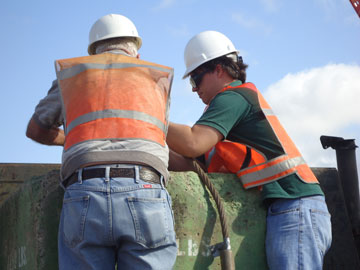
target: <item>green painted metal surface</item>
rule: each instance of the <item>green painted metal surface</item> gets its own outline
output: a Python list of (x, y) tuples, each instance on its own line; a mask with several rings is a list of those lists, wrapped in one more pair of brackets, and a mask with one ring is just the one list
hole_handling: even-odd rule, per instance
[[(0, 257), (0, 269), (57, 269), (57, 229), (63, 192), (58, 186), (59, 169), (49, 166), (47, 173), (41, 165), (33, 165), (30, 171), (27, 165), (10, 165), (2, 165), (0, 180), (8, 179), (10, 174), (13, 182), (18, 184), (11, 197), (1, 204), (0, 213), (0, 234), (1, 238)], [(223, 241), (219, 219), (214, 201), (205, 189), (197, 175), (191, 172), (185, 173), (172, 173), (168, 188), (173, 200), (173, 206), (179, 250), (177, 260), (174, 269), (220, 269), (220, 260), (218, 256), (214, 259), (210, 252), (209, 246)], [(240, 185), (232, 175), (218, 175), (214, 174), (209, 176), (223, 199), (231, 233), (231, 242), (233, 253), (237, 266), (245, 266), (241, 269), (265, 269), (264, 240), (265, 229), (264, 225), (265, 211), (262, 207), (257, 191), (244, 193)]]
[(0, 163), (0, 205), (10, 197), (12, 193), (19, 189), (22, 185), (33, 177), (38, 176), (42, 176), (51, 170), (58, 170), (61, 166), (58, 164), (14, 164)]
[[(63, 192), (58, 185), (59, 165), (29, 164), (0, 164), (0, 269), (14, 270), (19, 269), (57, 269), (57, 232)], [(178, 173), (172, 172), (168, 188), (172, 197), (176, 231), (179, 250), (174, 270), (197, 269), (221, 269), (219, 257), (213, 258), (210, 252), (210, 246), (223, 241), (219, 219), (215, 203), (194, 172)], [(244, 191), (234, 175), (226, 174), (208, 174), (223, 200), (230, 231), (231, 243), (236, 269), (267, 269), (266, 265), (264, 244), (265, 238), (265, 210), (260, 201), (259, 193), (256, 189), (249, 191)], [(360, 269), (360, 265), (347, 216), (340, 184), (335, 169), (313, 169), (319, 179), (326, 196), (333, 223), (333, 244), (325, 259), (324, 269)]]
[[(172, 180), (169, 186), (169, 191), (172, 197), (176, 232), (179, 243), (179, 251), (175, 267), (176, 270), (191, 269), (221, 269), (220, 257), (213, 258), (210, 251), (210, 246), (218, 243), (223, 242), (221, 227), (215, 203), (200, 181), (196, 173), (188, 172), (186, 173), (172, 173)], [(235, 265), (237, 269), (266, 269), (266, 262), (264, 246), (265, 236), (265, 217), (266, 213), (261, 203), (259, 193), (256, 189), (246, 193), (234, 175), (226, 174), (209, 174), (210, 178), (223, 200), (226, 215), (230, 229), (230, 235), (232, 250), (235, 261)]]
[(0, 269), (57, 269), (57, 244), (56, 240), (59, 216), (61, 207), (62, 195), (58, 185), (59, 165), (25, 165), (16, 164), (12, 165), (0, 165), (0, 189), (5, 188), (13, 194), (3, 194), (7, 199), (2, 198), (0, 206)]

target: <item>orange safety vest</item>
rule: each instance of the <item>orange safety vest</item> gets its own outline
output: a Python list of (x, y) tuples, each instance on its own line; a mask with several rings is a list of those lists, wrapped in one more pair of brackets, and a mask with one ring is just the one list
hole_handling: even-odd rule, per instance
[(245, 145), (235, 142), (226, 140), (224, 141), (220, 141), (205, 154), (205, 158), (207, 171), (210, 172), (237, 173), (240, 169), (262, 163), (266, 161), (265, 157), (260, 153), (253, 149)]
[(140, 139), (155, 142), (165, 147), (168, 119), (169, 97), (173, 74), (173, 69), (168, 67), (140, 60), (136, 58), (118, 54), (106, 53), (97, 55), (60, 60), (55, 61), (57, 76), (62, 98), (65, 116), (65, 132), (66, 136), (64, 148), (66, 150), (79, 143), (91, 140), (109, 140)]
[[(318, 183), (318, 181), (308, 165), (305, 162), (299, 151), (282, 126), (277, 117), (273, 114), (269, 105), (255, 86), (251, 83), (246, 83), (235, 87), (229, 86), (225, 87), (221, 92), (229, 90), (236, 90), (246, 97), (246, 90), (256, 94), (258, 104), (270, 125), (273, 131), (281, 144), (284, 154), (278, 156), (274, 158), (260, 162), (265, 155), (259, 154), (258, 158), (254, 165), (239, 169), (235, 173), (240, 179), (245, 189), (251, 188), (272, 182), (280, 179), (291, 174), (296, 173), (303, 182), (310, 183)], [(227, 167), (232, 168), (238, 167), (243, 163), (239, 162), (242, 158), (241, 156), (238, 158), (232, 157), (232, 159), (228, 159), (228, 161), (233, 161), (233, 167), (227, 164)], [(230, 147), (223, 147), (227, 153), (228, 156), (233, 156), (237, 153), (230, 149), (235, 147), (233, 146)]]

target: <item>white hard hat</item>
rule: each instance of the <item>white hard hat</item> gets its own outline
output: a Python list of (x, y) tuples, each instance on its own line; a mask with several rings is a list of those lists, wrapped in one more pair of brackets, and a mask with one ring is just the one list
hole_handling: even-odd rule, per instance
[(233, 44), (225, 35), (219, 32), (215, 31), (204, 31), (194, 36), (187, 44), (185, 48), (184, 54), (184, 58), (186, 69), (183, 79), (187, 77), (191, 72), (204, 63), (221, 56), (226, 55), (230, 53), (238, 53)]
[(102, 17), (95, 22), (91, 28), (89, 35), (89, 41), (88, 52), (90, 56), (95, 53), (93, 44), (98, 41), (112, 38), (121, 37), (135, 37), (138, 50), (141, 47), (142, 41), (133, 22), (126, 17), (118, 14), (110, 14)]

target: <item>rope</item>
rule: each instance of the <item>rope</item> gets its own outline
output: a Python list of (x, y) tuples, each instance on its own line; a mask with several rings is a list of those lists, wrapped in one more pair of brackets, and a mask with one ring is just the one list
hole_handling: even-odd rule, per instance
[(195, 169), (201, 180), (209, 190), (216, 203), (217, 208), (219, 213), (223, 237), (224, 240), (229, 238), (229, 234), (226, 217), (225, 218), (225, 213), (221, 199), (218, 192), (217, 191), (205, 172), (204, 171), (194, 159), (193, 162), (193, 166)]

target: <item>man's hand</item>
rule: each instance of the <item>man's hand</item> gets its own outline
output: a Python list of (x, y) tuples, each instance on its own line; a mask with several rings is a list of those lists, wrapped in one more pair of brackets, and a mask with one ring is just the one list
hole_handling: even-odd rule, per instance
[(63, 130), (58, 128), (56, 128), (46, 129), (37, 124), (36, 121), (35, 122), (33, 118), (29, 121), (26, 132), (26, 136), (31, 139), (39, 143), (47, 145), (56, 145), (63, 146), (65, 141), (65, 135)]
[(203, 125), (195, 125), (191, 127), (185, 125), (177, 124), (170, 122), (167, 137), (167, 142), (170, 148), (176, 152), (186, 157), (194, 158), (199, 156), (203, 154), (216, 144), (218, 142), (224, 138), (221, 133), (215, 129), (211, 127)]
[[(196, 172), (196, 170), (193, 165), (193, 159), (185, 157), (175, 152), (170, 149), (169, 154), (169, 163), (168, 170), (171, 171), (183, 172), (184, 171), (192, 171)], [(206, 166), (200, 162), (196, 160), (198, 163), (202, 168), (202, 169), (206, 171)]]

